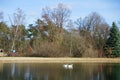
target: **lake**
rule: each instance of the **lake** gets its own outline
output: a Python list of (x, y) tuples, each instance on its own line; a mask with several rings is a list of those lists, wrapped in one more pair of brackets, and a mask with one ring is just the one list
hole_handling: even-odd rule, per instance
[(29, 64), (25, 63), (0, 63), (0, 80), (120, 80), (120, 64), (116, 63), (110, 64), (112, 63), (97, 63), (99, 64), (95, 63), (77, 63), (73, 64), (72, 68), (65, 68), (63, 63), (44, 63), (46, 64), (40, 63), (27, 63)]

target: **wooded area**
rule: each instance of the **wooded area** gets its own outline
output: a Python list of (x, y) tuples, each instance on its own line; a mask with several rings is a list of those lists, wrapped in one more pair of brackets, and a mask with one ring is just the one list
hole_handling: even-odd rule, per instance
[[(29, 23), (29, 27), (24, 24), (26, 20), (24, 12), (20, 9), (18, 8), (14, 14), (13, 12), (13, 16), (8, 16), (11, 23), (11, 25), (5, 24), (7, 23), (3, 20), (4, 16), (3, 12), (0, 12), (0, 48), (2, 48), (8, 55), (11, 51), (11, 50), (15, 49), (19, 56), (27, 56), (46, 57), (99, 57), (106, 56), (106, 54), (110, 55), (108, 54), (114, 53), (113, 50), (119, 50), (114, 54), (118, 56), (120, 51), (119, 52), (120, 39), (119, 41), (117, 37), (118, 43), (116, 41), (112, 43), (109, 39), (110, 36), (118, 35), (120, 36), (118, 33), (119, 33), (120, 33), (118, 27), (116, 30), (117, 33), (112, 35), (111, 32), (114, 32), (110, 30), (113, 29), (107, 24), (102, 16), (96, 12), (93, 12), (88, 15), (84, 18), (79, 18), (75, 21), (74, 21), (70, 19), (71, 13), (70, 9), (65, 6), (65, 5), (60, 3), (57, 7), (53, 8), (47, 7), (43, 8), (41, 18), (38, 18), (34, 24)], [(110, 50), (112, 50), (112, 52), (111, 53), (109, 49), (113, 47), (117, 47)], [(114, 22), (112, 26), (112, 27), (117, 26)], [(109, 44), (113, 44), (115, 43), (116, 43), (114, 46), (113, 46)], [(108, 47), (105, 46), (107, 45)]]

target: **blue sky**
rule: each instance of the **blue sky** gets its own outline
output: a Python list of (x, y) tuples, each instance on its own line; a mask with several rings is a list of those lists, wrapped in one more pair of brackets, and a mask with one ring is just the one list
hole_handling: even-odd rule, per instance
[(0, 11), (4, 12), (4, 16), (5, 16), (4, 20), (8, 23), (10, 22), (9, 19), (8, 15), (12, 16), (12, 15), (15, 11), (18, 8), (22, 9), (26, 15), (26, 19), (25, 24), (30, 24), (35, 23), (36, 19), (41, 17), (42, 8), (47, 7), (45, 6), (54, 7), (59, 3), (62, 3), (68, 6), (70, 9), (72, 13), (71, 14), (71, 18), (73, 21), (80, 17), (84, 18), (86, 16), (92, 12), (97, 12), (105, 19), (107, 23), (111, 25), (113, 21), (118, 22), (116, 21), (120, 20), (120, 0), (0, 0)]

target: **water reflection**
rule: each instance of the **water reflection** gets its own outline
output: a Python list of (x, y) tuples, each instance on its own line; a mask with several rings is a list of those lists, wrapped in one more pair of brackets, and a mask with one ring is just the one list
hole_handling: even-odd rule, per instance
[(120, 80), (120, 64), (101, 64), (103, 63), (98, 64), (94, 63), (96, 64), (90, 63), (84, 63), (80, 64), (82, 63), (73, 64), (73, 69), (67, 69), (63, 68), (63, 64), (39, 64), (35, 63), (27, 64), (23, 63), (23, 64), (12, 63), (6, 64), (8, 63), (0, 63), (0, 80)]

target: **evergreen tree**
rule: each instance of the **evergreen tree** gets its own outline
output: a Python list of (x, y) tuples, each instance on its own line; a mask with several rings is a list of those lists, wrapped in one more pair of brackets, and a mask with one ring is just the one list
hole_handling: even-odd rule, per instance
[(115, 57), (116, 57), (120, 56), (120, 33), (118, 28), (116, 24), (113, 22), (112, 26), (110, 30), (110, 35), (106, 43), (105, 49), (105, 53), (106, 55), (111, 57), (111, 55)]

